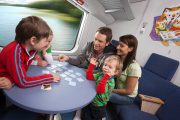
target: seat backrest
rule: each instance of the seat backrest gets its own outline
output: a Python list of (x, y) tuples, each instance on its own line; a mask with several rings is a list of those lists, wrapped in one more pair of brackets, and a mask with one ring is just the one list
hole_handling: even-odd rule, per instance
[(115, 54), (116, 54), (116, 50), (117, 52), (116, 47), (118, 45), (118, 41), (114, 40), (111, 40), (110, 44), (109, 45), (105, 47), (104, 52), (104, 53), (108, 53), (111, 52)]
[(169, 96), (170, 95), (175, 91), (178, 87), (171, 82), (164, 79), (156, 74), (153, 73), (147, 70), (142, 68), (142, 76), (139, 81), (139, 87), (138, 92), (139, 94), (143, 94), (152, 96), (160, 98), (163, 100), (166, 100)]
[(152, 54), (145, 65), (144, 68), (149, 71), (153, 73), (158, 75), (166, 80), (170, 81), (175, 73), (179, 65), (179, 61), (163, 56), (155, 53), (152, 53)]

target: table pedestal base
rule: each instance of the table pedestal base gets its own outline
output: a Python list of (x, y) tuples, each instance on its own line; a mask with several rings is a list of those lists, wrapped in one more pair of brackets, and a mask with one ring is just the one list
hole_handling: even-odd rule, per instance
[(51, 114), (48, 120), (62, 120), (61, 115), (59, 114)]

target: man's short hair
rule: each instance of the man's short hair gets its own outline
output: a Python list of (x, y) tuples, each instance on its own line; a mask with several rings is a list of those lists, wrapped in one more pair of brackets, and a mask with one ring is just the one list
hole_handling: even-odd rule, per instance
[(42, 19), (36, 16), (29, 16), (27, 17), (26, 17), (21, 20), (16, 27), (15, 32), (16, 33), (15, 40), (20, 43), (26, 43), (24, 42), (30, 39), (30, 38), (34, 36), (39, 40), (43, 38), (48, 38), (51, 31), (51, 30), (47, 23)]
[(106, 42), (110, 42), (112, 38), (112, 32), (111, 28), (105, 27), (100, 27), (96, 32), (100, 33), (101, 34), (106, 35)]

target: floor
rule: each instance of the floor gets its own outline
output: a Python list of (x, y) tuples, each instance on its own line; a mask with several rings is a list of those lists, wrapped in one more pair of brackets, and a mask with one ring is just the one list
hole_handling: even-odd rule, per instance
[[(32, 112), (28, 111), (18, 108), (13, 108), (13, 109), (8, 111), (4, 116), (2, 119), (0, 117), (0, 120), (33, 120), (37, 120), (37, 114)], [(60, 115), (60, 114), (55, 115), (54, 120), (73, 120), (73, 118), (75, 114), (75, 112), (71, 112), (69, 113), (65, 113)], [(112, 109), (107, 109), (107, 115), (105, 120), (117, 120), (115, 116), (111, 110)], [(45, 119), (41, 119), (39, 120), (43, 120)]]

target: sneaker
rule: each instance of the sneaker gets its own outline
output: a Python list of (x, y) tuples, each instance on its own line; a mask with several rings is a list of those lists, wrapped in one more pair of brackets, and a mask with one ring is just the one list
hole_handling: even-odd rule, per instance
[(73, 120), (81, 120), (81, 110), (77, 110), (79, 111), (76, 111), (75, 118), (74, 116)]

